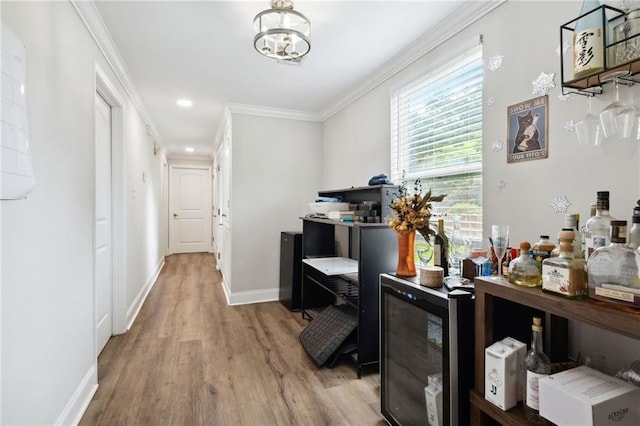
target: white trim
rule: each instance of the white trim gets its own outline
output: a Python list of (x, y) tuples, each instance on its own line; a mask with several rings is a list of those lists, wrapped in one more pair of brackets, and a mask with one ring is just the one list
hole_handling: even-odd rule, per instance
[(161, 147), (162, 142), (157, 133), (151, 117), (146, 110), (140, 96), (137, 91), (129, 72), (106, 26), (93, 1), (69, 0), (71, 4), (80, 18), (110, 67), (113, 71), (145, 123), (148, 127), (148, 133), (153, 136)]
[(222, 282), (225, 295), (227, 300), (227, 304), (231, 306), (278, 301), (279, 299), (279, 289), (277, 288), (258, 290), (253, 290), (237, 292), (230, 292), (224, 278)]
[(156, 268), (156, 270), (148, 281), (144, 285), (127, 311), (127, 331), (131, 328), (141, 309), (149, 293), (155, 284), (165, 264), (165, 258), (166, 257), (162, 256)]
[(275, 108), (235, 103), (227, 103), (226, 106), (231, 113), (266, 117), (273, 118), (279, 118), (295, 120), (320, 122), (325, 120), (319, 114), (310, 112), (295, 110)]
[(93, 363), (90, 367), (74, 393), (54, 423), (56, 425), (77, 425), (80, 421), (98, 388), (97, 368), (97, 364)]
[[(125, 218), (126, 206), (126, 194), (124, 168), (125, 101), (122, 95), (116, 88), (98, 64), (95, 63), (95, 92), (100, 93), (112, 109), (112, 157), (111, 162), (112, 210), (112, 280), (113, 284), (112, 303), (112, 331), (114, 335), (126, 332), (126, 301), (127, 283), (126, 272), (127, 268), (126, 247), (126, 222)], [(95, 272), (94, 274), (94, 300), (95, 298)]]

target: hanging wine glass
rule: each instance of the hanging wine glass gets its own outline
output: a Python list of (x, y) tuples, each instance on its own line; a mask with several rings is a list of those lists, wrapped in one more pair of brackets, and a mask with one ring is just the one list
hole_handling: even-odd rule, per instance
[(600, 114), (601, 125), (604, 136), (608, 139), (618, 139), (620, 135), (616, 121), (616, 117), (620, 111), (625, 107), (619, 100), (619, 82), (617, 76), (613, 76), (614, 90), (614, 101), (604, 108)]
[(619, 139), (625, 140), (635, 138), (637, 131), (637, 123), (636, 118), (638, 115), (636, 108), (633, 104), (633, 96), (631, 87), (627, 87), (628, 102), (619, 110), (615, 117), (615, 121)]
[(578, 143), (581, 145), (592, 145), (597, 146), (601, 145), (604, 136), (602, 130), (601, 122), (599, 117), (592, 113), (591, 104), (592, 97), (590, 95), (587, 99), (588, 111), (586, 115), (581, 120), (576, 123), (576, 134), (578, 138)]

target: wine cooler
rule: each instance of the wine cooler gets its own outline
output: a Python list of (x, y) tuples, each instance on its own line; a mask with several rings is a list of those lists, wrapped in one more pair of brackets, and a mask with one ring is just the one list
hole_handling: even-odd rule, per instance
[(420, 286), (417, 278), (404, 279), (383, 273), (380, 277), (381, 413), (390, 425), (469, 425), (469, 392), (473, 378), (473, 348), (474, 303), (472, 293), (460, 290), (449, 291), (444, 287), (436, 289)]

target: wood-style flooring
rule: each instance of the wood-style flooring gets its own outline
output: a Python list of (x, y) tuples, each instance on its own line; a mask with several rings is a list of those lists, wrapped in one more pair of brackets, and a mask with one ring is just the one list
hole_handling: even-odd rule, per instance
[(126, 334), (112, 337), (101, 354), (98, 363), (99, 387), (79, 425), (374, 425), (384, 425), (379, 409), (380, 386), (378, 372), (364, 372), (361, 380), (357, 379), (356, 368), (346, 360), (331, 368), (318, 368), (302, 348), (298, 336), (307, 323), (299, 313), (292, 313), (278, 302), (227, 307), (219, 273), (215, 270), (215, 257), (210, 254), (181, 254), (167, 257), (165, 267), (143, 306), (133, 326)]

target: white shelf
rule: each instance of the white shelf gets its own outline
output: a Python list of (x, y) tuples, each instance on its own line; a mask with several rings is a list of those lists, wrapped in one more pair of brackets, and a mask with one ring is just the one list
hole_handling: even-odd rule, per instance
[(358, 262), (353, 259), (341, 257), (328, 257), (324, 258), (315, 258), (303, 259), (303, 262), (326, 275), (331, 276), (335, 275), (352, 274), (358, 272)]

